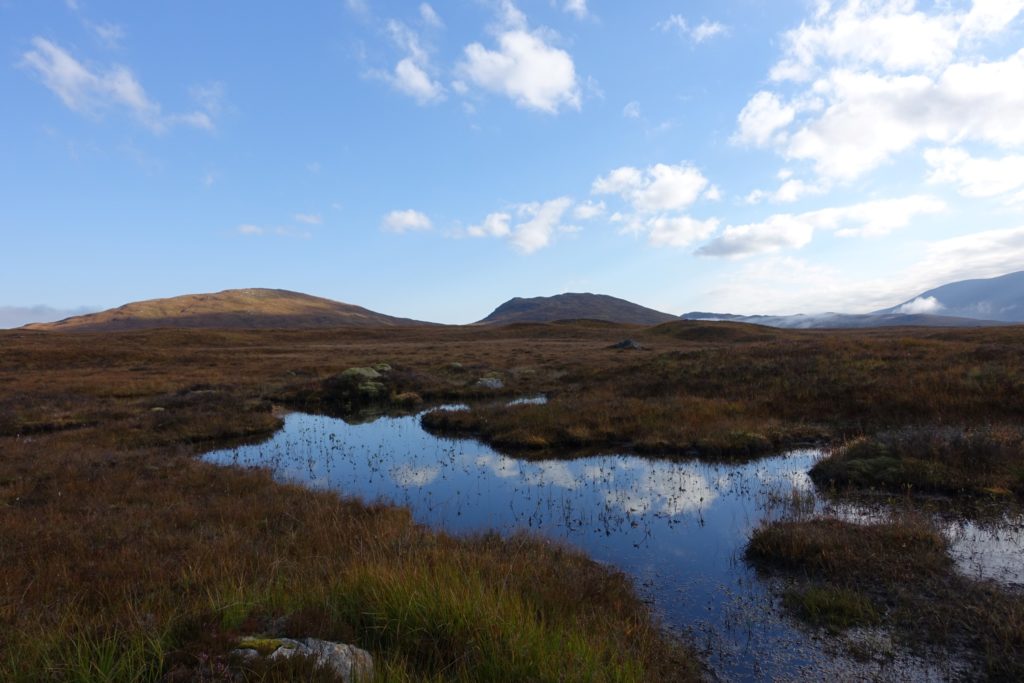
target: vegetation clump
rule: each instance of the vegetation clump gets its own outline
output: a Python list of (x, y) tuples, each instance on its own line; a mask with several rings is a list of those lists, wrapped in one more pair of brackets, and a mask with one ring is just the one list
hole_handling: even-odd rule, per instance
[(912, 491), (954, 494), (1024, 494), (1024, 428), (1005, 426), (997, 427), (986, 426), (974, 428), (940, 427), (918, 427), (882, 432), (869, 437), (859, 437), (836, 449), (812, 468), (811, 477), (819, 484), (841, 488), (860, 489), (871, 488), (892, 491)]
[(791, 583), (782, 602), (795, 616), (814, 626), (837, 632), (856, 626), (881, 625), (891, 629), (899, 640), (919, 649), (938, 648), (961, 654), (977, 664), (979, 673), (994, 680), (1020, 680), (1024, 675), (1024, 595), (1006, 590), (991, 583), (971, 580), (957, 573), (950, 558), (946, 539), (924, 519), (907, 516), (886, 522), (859, 524), (832, 519), (784, 520), (763, 525), (754, 531), (746, 550), (746, 558), (763, 572), (787, 577)]

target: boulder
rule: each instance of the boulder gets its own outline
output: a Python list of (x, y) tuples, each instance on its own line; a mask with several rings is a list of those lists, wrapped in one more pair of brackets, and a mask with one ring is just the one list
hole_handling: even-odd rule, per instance
[(345, 683), (353, 683), (357, 681), (370, 681), (374, 676), (374, 668), (372, 656), (366, 651), (352, 645), (310, 638), (295, 640), (287, 638), (244, 638), (238, 642), (238, 648), (231, 654), (244, 659), (249, 660), (255, 657), (264, 656), (271, 661), (287, 659), (297, 656), (312, 658), (318, 668), (326, 668), (339, 675)]
[(626, 339), (619, 342), (608, 347), (608, 348), (622, 350), (642, 350), (643, 348), (641, 344), (631, 339)]
[(477, 386), (489, 389), (495, 389), (495, 390), (504, 388), (504, 383), (500, 378), (494, 377), (483, 377), (478, 380), (476, 384)]

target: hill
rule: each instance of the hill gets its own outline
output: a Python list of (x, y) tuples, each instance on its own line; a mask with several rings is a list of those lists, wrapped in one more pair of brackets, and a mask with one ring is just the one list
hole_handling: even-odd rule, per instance
[(548, 297), (514, 298), (502, 304), (478, 324), (501, 324), (531, 322), (547, 322), (586, 319), (628, 324), (653, 325), (678, 320), (676, 316), (650, 309), (628, 301), (605, 295), (585, 293), (567, 293)]
[(57, 322), (26, 325), (24, 329), (58, 331), (118, 331), (164, 327), (187, 328), (258, 329), (303, 328), (342, 326), (392, 326), (422, 324), (412, 320), (385, 315), (357, 306), (286, 290), (256, 289), (229, 290), (207, 294), (195, 294), (136, 302), (96, 313), (72, 317)]
[(1007, 322), (1024, 322), (1024, 270), (993, 278), (965, 280), (947, 284), (924, 292), (910, 300), (892, 308), (882, 310), (877, 313), (929, 313), (968, 318)]

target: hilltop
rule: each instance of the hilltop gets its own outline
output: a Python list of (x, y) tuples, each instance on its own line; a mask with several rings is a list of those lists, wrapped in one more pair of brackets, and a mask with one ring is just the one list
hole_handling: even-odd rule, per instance
[(676, 316), (658, 311), (621, 299), (605, 295), (586, 293), (566, 293), (549, 297), (514, 298), (502, 304), (478, 323), (483, 324), (499, 324), (591, 319), (625, 324), (654, 325), (677, 320)]
[(118, 331), (164, 327), (179, 328), (265, 329), (346, 326), (401, 326), (427, 323), (385, 315), (354, 305), (285, 290), (252, 288), (227, 290), (217, 293), (195, 294), (129, 303), (114, 309), (68, 318), (57, 322), (26, 325), (24, 329), (58, 331)]

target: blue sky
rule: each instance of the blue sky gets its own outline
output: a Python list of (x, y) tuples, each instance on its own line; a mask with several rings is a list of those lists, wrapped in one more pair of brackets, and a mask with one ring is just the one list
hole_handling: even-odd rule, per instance
[(676, 314), (695, 309), (738, 313), (863, 312), (898, 303), (933, 285), (1024, 269), (1024, 0), (677, 1), (565, 0), (306, 1), (301, 3), (105, 2), (98, 0), (0, 0), (0, 188), (0, 323), (135, 300), (240, 287), (282, 287), (358, 304), (389, 314), (453, 323), (476, 321), (507, 298), (584, 291), (606, 293)]

